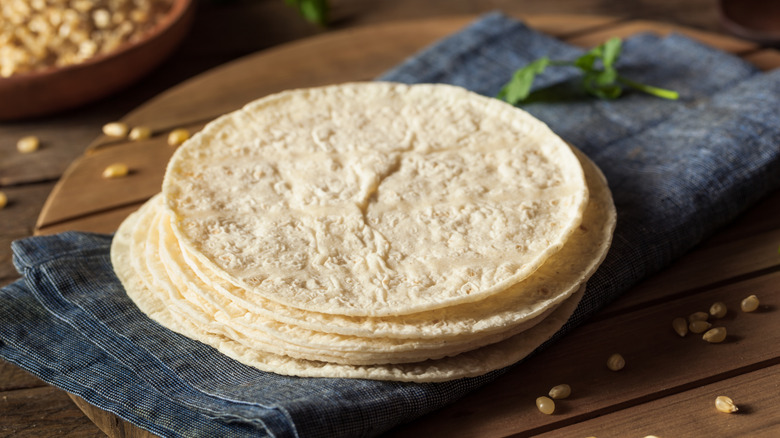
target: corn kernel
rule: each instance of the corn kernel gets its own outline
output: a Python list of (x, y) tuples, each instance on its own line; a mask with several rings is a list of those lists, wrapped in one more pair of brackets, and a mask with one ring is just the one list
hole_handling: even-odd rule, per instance
[(752, 312), (758, 309), (760, 303), (756, 295), (751, 295), (741, 301), (741, 310), (744, 312)]
[(120, 122), (112, 122), (105, 124), (102, 128), (103, 134), (114, 137), (126, 137), (128, 133), (128, 127), (126, 123)]
[(138, 141), (147, 139), (151, 137), (151, 128), (144, 126), (137, 126), (132, 128), (129, 133), (129, 137), (131, 140)]
[(545, 396), (536, 398), (536, 405), (540, 412), (549, 415), (553, 413), (555, 409), (555, 404), (553, 400)]
[(8, 200), (7, 196), (4, 192), (0, 191), (0, 209), (3, 209), (8, 204)]
[(734, 403), (732, 399), (726, 396), (718, 396), (715, 401), (715, 405), (717, 410), (721, 412), (728, 413), (733, 413), (738, 411), (738, 407)]
[(571, 387), (567, 384), (563, 384), (552, 387), (548, 394), (550, 398), (555, 399), (564, 399), (570, 396), (571, 392)]
[(40, 143), (38, 137), (34, 136), (27, 136), (18, 140), (17, 145), (17, 150), (21, 153), (31, 153), (39, 149)]
[(97, 9), (92, 12), (92, 18), (95, 25), (98, 29), (104, 29), (109, 27), (111, 23), (111, 16), (110, 12), (105, 9)]
[(168, 144), (171, 146), (178, 146), (184, 143), (188, 139), (190, 134), (188, 130), (181, 128), (180, 129), (176, 129), (170, 132), (168, 138)]
[(689, 324), (689, 328), (690, 332), (698, 334), (703, 333), (709, 329), (711, 328), (712, 324), (706, 321), (694, 321)]
[(105, 168), (102, 174), (103, 178), (110, 179), (116, 178), (120, 178), (125, 176), (129, 174), (129, 169), (127, 165), (123, 163), (114, 163)]
[(680, 337), (685, 337), (688, 332), (688, 324), (684, 318), (679, 317), (672, 320), (672, 326), (674, 330)]
[(689, 322), (700, 321), (706, 321), (710, 315), (706, 312), (696, 312), (690, 315), (689, 314), (688, 320)]
[(610, 370), (614, 371), (618, 371), (624, 368), (625, 364), (625, 361), (621, 354), (615, 353), (610, 356), (607, 361), (607, 366)]
[(724, 318), (727, 313), (727, 308), (725, 304), (721, 302), (716, 302), (711, 305), (709, 311), (710, 315), (716, 318)]
[(710, 343), (718, 343), (723, 342), (726, 338), (727, 332), (725, 327), (717, 327), (711, 329), (704, 333), (703, 338), (706, 341)]

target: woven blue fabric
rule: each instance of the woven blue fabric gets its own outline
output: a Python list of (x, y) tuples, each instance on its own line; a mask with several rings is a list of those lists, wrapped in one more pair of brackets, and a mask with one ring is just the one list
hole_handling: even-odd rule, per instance
[[(312, 379), (284, 377), (244, 366), (206, 346), (172, 332), (151, 321), (130, 302), (113, 273), (108, 254), (112, 236), (83, 233), (66, 233), (54, 236), (30, 238), (14, 243), (14, 263), (24, 278), (0, 290), (0, 356), (51, 383), (158, 435), (177, 437), (216, 436), (234, 437), (251, 436), (305, 437), (372, 436), (445, 405), (502, 374), (501, 370), (482, 377), (435, 384), (418, 384), (339, 379)], [(618, 211), (618, 224), (612, 249), (589, 284), (584, 300), (561, 334), (581, 322), (643, 278), (660, 269), (771, 190), (780, 187), (780, 71), (763, 74), (741, 60), (679, 36), (640, 35), (626, 41), (619, 68), (633, 79), (680, 91), (681, 101), (667, 101), (632, 92), (610, 103), (586, 97), (575, 87), (576, 72), (566, 68), (552, 71), (539, 79), (538, 87), (554, 86), (563, 92), (556, 101), (530, 103), (523, 107), (549, 124), (560, 135), (586, 152), (602, 168), (610, 183)], [(435, 44), (381, 77), (384, 81), (452, 83), (493, 96), (516, 68), (543, 55), (562, 60), (577, 56), (582, 51), (535, 31), (501, 14), (489, 14), (457, 34)]]

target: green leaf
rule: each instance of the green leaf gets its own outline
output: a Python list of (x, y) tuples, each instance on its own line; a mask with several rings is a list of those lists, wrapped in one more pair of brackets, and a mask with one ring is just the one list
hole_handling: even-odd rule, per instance
[(600, 86), (610, 85), (615, 83), (618, 75), (616, 70), (612, 68), (609, 69), (595, 72), (595, 83)]
[[(496, 97), (504, 100), (514, 105), (528, 98), (534, 80), (537, 75), (543, 73), (548, 66), (571, 66), (580, 69), (583, 73), (582, 85), (587, 92), (597, 97), (605, 99), (615, 99), (622, 94), (624, 85), (661, 98), (670, 99), (679, 99), (679, 94), (674, 91), (639, 83), (621, 76), (614, 66), (617, 62), (622, 50), (622, 39), (614, 37), (572, 61), (553, 61), (546, 57), (541, 58), (516, 71), (508, 82), (503, 87)], [(600, 60), (601, 64), (600, 69), (595, 62)]]
[(329, 5), (327, 0), (284, 0), (285, 4), (298, 10), (299, 14), (304, 17), (307, 21), (318, 25), (325, 26), (328, 19)]
[(592, 70), (595, 62), (598, 58), (600, 54), (593, 52), (595, 51), (590, 51), (575, 60), (573, 63), (574, 66), (577, 67), (586, 72)]
[(511, 80), (502, 88), (497, 97), (513, 105), (527, 98), (530, 93), (531, 88), (536, 75), (541, 74), (547, 67), (550, 63), (549, 58), (543, 57), (515, 71)]
[(621, 52), (622, 43), (621, 39), (617, 37), (613, 37), (606, 42), (602, 46), (602, 55), (601, 57), (604, 69), (610, 69), (617, 61)]
[(301, 0), (300, 10), (305, 19), (313, 23), (324, 26), (327, 22), (328, 8), (327, 0)]

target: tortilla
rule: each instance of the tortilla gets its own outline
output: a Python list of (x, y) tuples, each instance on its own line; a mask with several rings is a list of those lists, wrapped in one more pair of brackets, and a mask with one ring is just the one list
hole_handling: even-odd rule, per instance
[(116, 272), (140, 309), (158, 323), (171, 330), (216, 348), (222, 353), (244, 364), (266, 371), (280, 374), (303, 377), (352, 378), (414, 382), (437, 382), (476, 376), (510, 365), (524, 358), (561, 328), (574, 311), (584, 292), (584, 286), (535, 327), (499, 343), (451, 357), (408, 364), (362, 366), (335, 364), (326, 362), (301, 360), (251, 348), (224, 334), (206, 331), (192, 319), (183, 319), (171, 311), (172, 306), (166, 295), (150, 290), (134, 272), (130, 258), (131, 231), (140, 215), (136, 212), (129, 216), (114, 236), (111, 255)]
[(353, 316), (405, 315), (479, 301), (527, 278), (561, 247), (580, 224), (589, 197), (583, 171), (571, 149), (542, 122), (508, 104), (448, 85), (408, 85), (372, 82), (287, 91), (263, 98), (212, 122), (180, 148), (171, 159), (163, 182), (163, 196), (173, 220), (172, 229), (184, 251), (221, 279), (271, 301), (304, 311)]
[[(293, 358), (347, 365), (369, 365), (418, 362), (450, 356), (500, 341), (537, 325), (590, 276), (606, 253), (615, 221), (614, 209), (605, 180), (594, 165), (582, 157), (592, 196), (582, 225), (560, 252), (527, 281), (535, 288), (551, 288), (559, 297), (540, 314), (486, 334), (475, 331), (463, 333), (458, 337), (425, 339), (364, 338), (316, 332), (284, 324), (255, 315), (200, 284), (191, 291), (194, 276), (185, 276), (186, 266), (178, 266), (174, 275), (170, 275), (169, 263), (176, 259), (175, 250), (169, 254), (168, 263), (161, 262), (167, 251), (163, 225), (159, 196), (149, 202), (124, 225), (117, 236), (131, 235), (130, 254), (135, 271), (130, 275), (145, 280), (143, 288), (129, 286), (128, 293), (143, 308), (149, 298), (146, 294), (161, 295), (174, 319), (180, 324), (197, 326), (200, 334), (194, 335), (192, 330), (182, 333), (200, 339), (220, 339), (216, 347), (227, 354), (225, 338), (239, 343), (233, 349), (246, 349)], [(496, 304), (511, 302), (494, 298), (523, 294), (518, 284), (511, 289), (486, 299)], [(417, 314), (415, 319), (436, 326), (440, 323), (433, 318), (439, 311)], [(507, 314), (505, 307), (495, 307), (494, 312)], [(465, 304), (458, 306), (465, 315), (468, 311)], [(490, 307), (482, 303), (481, 310)], [(517, 308), (519, 315), (525, 309)]]
[(211, 122), (174, 154), (166, 172), (162, 192), (122, 223), (112, 243), (111, 256), (116, 272), (131, 299), (153, 320), (183, 335), (202, 342), (247, 365), (284, 375), (431, 382), (483, 374), (519, 361), (555, 333), (569, 317), (584, 293), (586, 283), (606, 255), (617, 218), (607, 182), (593, 163), (528, 114), (502, 102), (447, 85), (407, 85), (384, 83), (358, 83), (276, 93)]

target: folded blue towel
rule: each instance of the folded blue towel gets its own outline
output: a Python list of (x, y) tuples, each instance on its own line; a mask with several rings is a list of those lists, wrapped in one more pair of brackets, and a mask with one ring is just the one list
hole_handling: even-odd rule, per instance
[[(220, 436), (334, 437), (375, 435), (443, 406), (502, 374), (500, 370), (481, 377), (442, 383), (421, 384), (341, 379), (312, 379), (281, 376), (247, 367), (204, 345), (167, 330), (147, 318), (128, 299), (110, 266), (109, 251), (111, 236), (75, 232), (14, 242), (14, 263), (24, 278), (0, 290), (0, 356), (45, 380), (158, 435), (175, 437)], [(612, 249), (590, 283), (579, 309), (559, 335), (575, 326), (643, 278), (660, 269), (769, 191), (780, 187), (780, 71), (763, 74), (742, 60), (679, 36), (640, 35), (626, 41), (619, 69), (632, 79), (680, 91), (681, 101), (667, 101), (632, 92), (615, 101), (602, 101), (573, 93), (563, 100), (527, 104), (523, 107), (549, 124), (560, 135), (583, 150), (602, 168), (610, 183), (618, 211), (618, 224)], [(487, 95), (495, 95), (515, 69), (543, 55), (568, 60), (583, 52), (500, 14), (490, 14), (408, 60), (380, 78), (402, 82), (442, 82), (456, 84)], [(536, 82), (539, 87), (571, 84), (577, 72), (565, 68), (551, 71)]]

